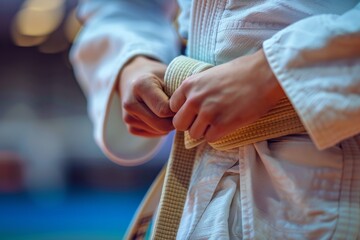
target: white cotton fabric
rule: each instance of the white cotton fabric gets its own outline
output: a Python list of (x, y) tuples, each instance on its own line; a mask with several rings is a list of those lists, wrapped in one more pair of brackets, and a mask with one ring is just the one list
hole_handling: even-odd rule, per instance
[[(216, 65), (253, 52), (263, 48), (269, 63), (278, 80), (297, 112), (309, 135), (297, 135), (261, 142), (228, 152), (218, 152), (205, 145), (199, 147), (196, 170), (193, 176), (177, 239), (359, 239), (360, 219), (360, 156), (359, 152), (360, 140), (360, 1), (346, 0), (300, 0), (296, 1), (276, 0), (227, 1), (215, 0), (180, 0), (179, 5), (182, 10), (179, 20), (181, 35), (188, 40), (186, 52), (190, 57)], [(150, 158), (158, 148), (161, 140), (131, 136), (122, 122), (120, 98), (116, 90), (117, 76), (123, 65), (132, 57), (141, 54), (155, 58), (166, 63), (179, 54), (179, 40), (170, 20), (176, 13), (176, 2), (169, 0), (90, 0), (83, 1), (78, 14), (85, 24), (71, 53), (76, 75), (87, 96), (90, 116), (94, 124), (95, 139), (107, 156), (115, 162), (125, 165), (136, 165)]]
[[(359, 184), (354, 184), (349, 188), (345, 187), (346, 178), (350, 178), (353, 183), (358, 182), (359, 178), (356, 173), (360, 168), (359, 158), (360, 150), (355, 144), (354, 152), (348, 152), (346, 145), (351, 144), (346, 142), (323, 151), (318, 151), (307, 134), (296, 134), (253, 144), (226, 152), (217, 151), (205, 144), (200, 148), (188, 194), (177, 239), (349, 239), (357, 239), (359, 232), (359, 210), (355, 207), (351, 208), (343, 207), (339, 203), (349, 204), (349, 196), (356, 194), (353, 204), (358, 207)], [(350, 216), (346, 216), (349, 211), (354, 211)], [(358, 170), (350, 170), (351, 166)]]

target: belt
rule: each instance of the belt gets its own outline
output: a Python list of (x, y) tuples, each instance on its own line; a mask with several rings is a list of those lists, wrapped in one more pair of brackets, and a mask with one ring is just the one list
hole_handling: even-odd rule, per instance
[[(204, 139), (192, 139), (187, 131), (183, 132), (176, 132), (169, 160), (167, 166), (162, 193), (160, 199), (158, 214), (155, 219), (154, 228), (152, 235), (152, 239), (163, 240), (175, 239), (181, 218), (194, 163), (196, 152), (196, 146), (204, 142)], [(265, 115), (257, 121), (247, 126), (238, 129), (215, 142), (209, 143), (214, 149), (225, 151), (233, 148), (295, 133), (306, 132), (296, 112), (287, 98), (283, 98), (278, 102), (276, 106)], [(183, 56), (179, 56), (170, 63), (166, 71), (164, 79), (165, 83), (165, 91), (170, 97), (184, 79), (190, 76), (203, 71), (214, 66)], [(129, 239), (136, 239), (136, 236), (141, 236), (144, 232), (144, 226), (148, 226), (149, 217), (145, 215), (146, 221), (144, 221), (144, 216), (143, 211), (148, 212), (146, 201), (142, 203), (142, 210), (138, 211), (137, 220), (133, 221), (134, 225), (129, 231)], [(164, 171), (160, 176), (164, 177)], [(159, 199), (159, 192), (156, 199)]]

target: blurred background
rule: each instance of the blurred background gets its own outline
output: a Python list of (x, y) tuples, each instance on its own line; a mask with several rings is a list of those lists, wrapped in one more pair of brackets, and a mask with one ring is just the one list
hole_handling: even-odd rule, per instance
[(147, 189), (161, 168), (167, 157), (170, 145), (166, 145), (154, 159), (142, 166), (127, 168), (119, 166), (109, 161), (96, 146), (92, 137), (92, 127), (86, 112), (86, 101), (74, 77), (68, 58), (68, 53), (75, 36), (81, 27), (75, 16), (77, 0), (0, 0), (0, 239), (45, 239), (49, 240), (54, 239), (121, 239), (136, 209)]

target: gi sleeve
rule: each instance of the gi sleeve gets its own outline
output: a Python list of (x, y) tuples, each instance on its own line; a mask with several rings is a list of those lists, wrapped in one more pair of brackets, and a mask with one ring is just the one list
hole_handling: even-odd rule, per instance
[(327, 14), (310, 17), (299, 21), (282, 30), (262, 44), (268, 61), (281, 86), (292, 103), (310, 136), (320, 150), (334, 145), (345, 139), (360, 133), (360, 3), (342, 15), (333, 15)]
[(176, 2), (168, 0), (89, 0), (81, 2), (78, 11), (78, 17), (83, 23), (83, 27), (70, 53), (70, 57), (76, 77), (87, 98), (88, 104), (88, 112), (94, 126), (94, 136), (97, 143), (105, 154), (113, 161), (122, 165), (137, 165), (149, 159), (159, 147), (161, 139), (157, 138), (152, 139), (139, 137), (129, 134), (122, 120), (121, 105), (119, 94), (116, 88), (118, 75), (124, 64), (136, 55), (145, 55), (167, 63), (179, 54), (179, 43), (177, 34), (172, 25), (172, 20), (176, 11)]

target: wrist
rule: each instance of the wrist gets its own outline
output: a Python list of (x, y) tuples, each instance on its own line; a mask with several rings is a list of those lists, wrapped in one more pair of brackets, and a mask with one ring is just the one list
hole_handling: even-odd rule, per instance
[(269, 64), (263, 49), (261, 49), (254, 53), (255, 62), (254, 67), (254, 72), (258, 73), (257, 79), (261, 80), (260, 81), (261, 86), (258, 86), (262, 88), (263, 88), (266, 96), (270, 101), (277, 101), (286, 96), (283, 90)]
[(157, 62), (156, 60), (146, 56), (142, 55), (137, 55), (127, 61), (122, 68), (120, 75), (120, 79), (124, 79), (123, 78), (127, 79), (130, 78), (128, 77), (137, 73), (153, 62)]

